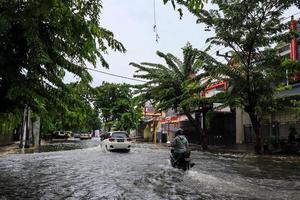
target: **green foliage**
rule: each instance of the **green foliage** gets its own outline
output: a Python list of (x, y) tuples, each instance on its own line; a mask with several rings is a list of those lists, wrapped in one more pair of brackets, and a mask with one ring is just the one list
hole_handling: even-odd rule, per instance
[(281, 92), (287, 90), (291, 90), (292, 88), (292, 86), (291, 85), (287, 85), (284, 83), (279, 84), (276, 88), (276, 92)]
[(213, 110), (210, 110), (206, 113), (205, 118), (205, 124), (207, 129), (209, 129), (211, 126), (211, 122), (214, 117), (216, 114)]
[[(86, 68), (86, 64), (90, 63), (95, 66), (98, 59), (104, 67), (108, 67), (108, 63), (103, 59), (103, 54), (106, 53), (108, 48), (125, 53), (125, 49), (121, 43), (114, 39), (113, 33), (106, 29), (100, 26), (100, 16), (102, 8), (102, 2), (90, 0), (78, 0), (74, 1), (64, 0), (1, 0), (0, 5), (0, 113), (12, 113), (14, 109), (20, 109), (17, 113), (21, 114), (25, 104), (29, 105), (33, 111), (41, 116), (42, 127), (45, 131), (63, 128), (76, 128), (81, 129), (99, 126), (97, 118), (97, 112), (92, 109), (88, 100), (80, 92), (87, 91), (83, 87), (87, 87), (88, 83), (92, 78)], [(66, 71), (70, 72), (80, 78), (80, 83), (66, 85), (63, 81)], [(94, 118), (95, 124), (91, 124)]]
[(103, 122), (106, 129), (110, 129), (112, 126), (116, 126), (116, 129), (130, 131), (130, 129), (136, 128), (137, 125), (141, 118), (142, 114), (142, 110), (138, 103), (138, 99), (133, 98), (133, 93), (130, 87), (130, 85), (126, 84), (116, 84), (103, 82), (103, 84), (95, 89), (96, 91), (94, 99), (94, 103), (95, 107), (100, 114)]
[(63, 130), (84, 131), (93, 130), (97, 129), (101, 127), (101, 122), (99, 117), (99, 113), (94, 109), (92, 105), (94, 94), (94, 89), (90, 87), (87, 83), (83, 82), (78, 82), (72, 83), (66, 85), (65, 89), (59, 92), (57, 98), (61, 99), (55, 107), (51, 105), (40, 102), (41, 108), (36, 111), (41, 118), (42, 123), (43, 133), (51, 132), (55, 130)]
[(108, 67), (107, 62), (102, 58), (108, 47), (118, 51), (124, 52), (125, 50), (122, 44), (114, 39), (113, 33), (100, 26), (99, 16), (101, 12), (102, 6), (101, 1), (83, 0), (74, 1), (62, 0), (30, 0), (26, 1), (12, 0), (4, 0), (0, 2), (0, 43), (1, 47), (0, 54), (0, 112), (6, 112), (16, 107), (23, 108), (24, 104), (28, 104), (35, 109), (39, 109), (47, 104), (60, 103), (56, 95), (66, 88), (63, 79), (66, 71), (71, 72), (85, 81), (90, 81), (91, 77), (86, 69), (86, 63), (96, 64), (98, 58), (104, 67)]
[(166, 63), (166, 65), (145, 62), (140, 64), (134, 63), (129, 63), (137, 68), (135, 77), (149, 80), (145, 83), (138, 86), (141, 98), (146, 101), (151, 100), (155, 106), (157, 111), (167, 110), (171, 108), (175, 109), (183, 109), (181, 108), (189, 109), (202, 103), (204, 104), (207, 100), (207, 98), (203, 98), (200, 93), (204, 90), (208, 83), (204, 85), (199, 84), (201, 79), (205, 76), (201, 71), (203, 64), (199, 59), (201, 53), (199, 50), (195, 49), (188, 43), (183, 49), (184, 60), (182, 62), (172, 54), (165, 54), (158, 51), (157, 54), (159, 57), (163, 58)]
[[(209, 1), (205, 0), (163, 0), (163, 3), (166, 4), (170, 1), (175, 11), (176, 7), (176, 3), (180, 5), (184, 5), (185, 6), (190, 10), (196, 10), (198, 11), (202, 9), (204, 4), (202, 3), (206, 3)], [(183, 14), (182, 9), (179, 7), (177, 10), (180, 16), (180, 20), (182, 18)]]
[(285, 70), (286, 76), (290, 78), (288, 79), (289, 83), (291, 83), (296, 82), (291, 78), (296, 74), (298, 74), (299, 76), (300, 68), (300, 62), (298, 61), (294, 61), (290, 59), (284, 59), (282, 63), (282, 69)]
[(19, 114), (19, 110), (15, 109), (13, 112), (9, 113), (1, 113), (0, 116), (0, 134), (12, 134), (14, 129), (17, 129), (21, 123), (22, 119), (20, 118), (21, 114), (20, 112)]
[(210, 81), (209, 80), (202, 84), (200, 80), (208, 75), (202, 71), (204, 64), (202, 59), (206, 53), (194, 48), (188, 43), (183, 49), (183, 61), (180, 60), (172, 54), (165, 54), (158, 51), (157, 55), (165, 60), (166, 65), (145, 62), (140, 64), (134, 63), (129, 63), (133, 66), (137, 68), (136, 73), (134, 76), (138, 78), (147, 79), (146, 83), (137, 86), (139, 93), (139, 97), (146, 101), (150, 101), (155, 107), (156, 111), (166, 111), (170, 109), (178, 110), (185, 113), (191, 123), (198, 132), (201, 133), (202, 141), (202, 147), (205, 151), (207, 148), (205, 137), (205, 130), (202, 130), (199, 123), (192, 117), (191, 112), (196, 110), (200, 110), (204, 111), (206, 106), (211, 104), (211, 98), (202, 97), (201, 93), (205, 91), (206, 87), (210, 85)]
[(225, 103), (239, 105), (259, 119), (270, 112), (274, 103), (274, 99), (275, 85), (281, 82), (285, 76), (285, 70), (281, 63), (281, 59), (275, 50), (268, 49), (273, 43), (289, 39), (289, 34), (283, 32), (288, 28), (286, 24), (281, 23), (281, 16), (284, 11), (289, 8), (293, 1), (265, 1), (261, 0), (249, 1), (226, 1), (216, 0), (211, 2), (216, 4), (219, 9), (209, 10), (191, 10), (198, 18), (197, 22), (205, 24), (215, 29), (215, 36), (208, 39), (212, 44), (221, 45), (232, 49), (231, 56), (231, 66), (221, 64), (208, 55), (202, 54), (207, 65), (206, 70), (215, 78), (223, 79), (227, 77), (230, 83), (229, 94), (223, 95)]
[(218, 62), (208, 55), (203, 54), (203, 60), (206, 64), (206, 71), (215, 79), (228, 79), (230, 87), (222, 100), (227, 104), (232, 104), (241, 106), (249, 114), (256, 133), (257, 143), (256, 150), (259, 154), (261, 145), (259, 129), (261, 119), (276, 107), (276, 102), (274, 98), (275, 86), (283, 79), (284, 75), (281, 64), (281, 60), (275, 50), (268, 49), (274, 44), (283, 41), (289, 41), (291, 37), (289, 33), (283, 32), (289, 28), (287, 24), (282, 23), (282, 13), (286, 10), (293, 4), (299, 2), (294, 0), (279, 0), (275, 1), (269, 0), (237, 1), (211, 0), (217, 9), (204, 10), (194, 9), (188, 9), (198, 18), (197, 23), (203, 23), (215, 30), (215, 36), (208, 39), (207, 41), (214, 45), (220, 45), (231, 48), (231, 60), (230, 65), (225, 65)]

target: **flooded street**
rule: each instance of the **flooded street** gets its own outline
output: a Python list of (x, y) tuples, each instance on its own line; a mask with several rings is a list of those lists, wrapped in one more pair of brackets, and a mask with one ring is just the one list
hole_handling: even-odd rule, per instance
[(130, 153), (114, 152), (108, 152), (100, 148), (98, 139), (71, 143), (55, 143), (42, 147), (40, 153), (26, 154), (19, 154), (0, 157), (0, 199), (131, 199), (217, 199), (300, 199), (300, 158), (291, 158), (280, 157), (274, 158), (229, 154), (215, 154), (192, 151), (192, 159), (196, 164), (188, 173), (170, 167), (169, 160), (169, 152), (167, 148), (150, 144), (135, 144)]

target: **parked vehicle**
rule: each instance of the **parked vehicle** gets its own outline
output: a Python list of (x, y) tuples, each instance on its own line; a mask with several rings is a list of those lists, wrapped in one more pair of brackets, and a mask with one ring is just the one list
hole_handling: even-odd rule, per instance
[(80, 138), (80, 133), (73, 133), (73, 137), (76, 138)]
[(111, 132), (105, 133), (100, 135), (101, 141), (101, 146), (108, 150), (124, 150), (129, 152), (132, 145), (131, 139), (126, 131), (113, 131)]
[(80, 139), (91, 139), (91, 134), (89, 133), (81, 133), (80, 135)]
[(69, 135), (67, 132), (61, 131), (54, 131), (51, 135), (51, 139), (66, 139), (70, 136)]

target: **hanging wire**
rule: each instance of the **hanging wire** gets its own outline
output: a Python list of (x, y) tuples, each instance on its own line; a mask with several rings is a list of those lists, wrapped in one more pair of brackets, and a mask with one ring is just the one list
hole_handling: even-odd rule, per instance
[(142, 82), (147, 82), (147, 81), (139, 79), (128, 77), (112, 73), (106, 72), (92, 68), (86, 67), (85, 69), (96, 72), (112, 76), (121, 78), (135, 81)]
[(153, 4), (154, 18), (154, 22), (153, 31), (155, 34), (155, 41), (158, 42), (160, 37), (159, 38), (158, 32), (158, 28), (156, 20), (156, 7), (155, 0), (153, 0)]

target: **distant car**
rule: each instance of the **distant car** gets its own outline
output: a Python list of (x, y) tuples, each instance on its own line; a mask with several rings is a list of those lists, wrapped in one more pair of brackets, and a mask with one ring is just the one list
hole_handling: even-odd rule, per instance
[(101, 135), (101, 146), (108, 150), (123, 150), (130, 151), (132, 144), (131, 139), (126, 131), (114, 131), (106, 133), (105, 133)]
[(54, 131), (51, 136), (51, 139), (67, 139), (69, 136), (69, 134), (63, 131)]
[(91, 134), (89, 133), (81, 133), (80, 135), (80, 139), (91, 139)]
[(73, 137), (76, 138), (80, 138), (80, 133), (73, 133)]

